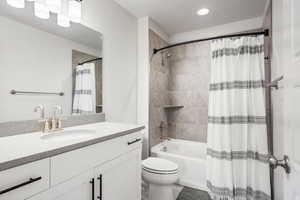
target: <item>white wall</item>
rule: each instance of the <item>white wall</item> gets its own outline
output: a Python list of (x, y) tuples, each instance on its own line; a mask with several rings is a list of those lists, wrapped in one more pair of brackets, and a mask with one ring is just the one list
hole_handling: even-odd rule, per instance
[[(72, 49), (74, 49), (94, 55), (101, 55), (101, 52), (63, 38), (4, 17), (0, 17), (0, 26), (3, 27), (0, 32), (0, 70), (0, 97), (1, 101), (0, 106), (0, 122), (9, 121), (35, 119), (40, 116), (33, 112), (34, 107), (41, 104), (46, 106), (47, 111), (52, 111), (53, 105), (62, 105), (64, 114), (71, 114), (72, 90)], [(11, 89), (28, 91), (57, 92), (64, 92), (66, 96), (37, 96), (9, 95)]]
[(149, 145), (150, 147), (149, 138), (149, 108), (150, 102), (149, 104), (150, 96), (149, 98), (150, 88), (150, 64), (149, 60), (151, 59), (152, 53), (149, 46), (149, 28), (153, 31), (166, 41), (169, 39), (169, 35), (165, 33), (166, 32), (149, 17), (143, 17), (138, 20), (138, 103), (138, 108), (137, 120), (139, 124), (144, 124), (145, 128), (143, 131), (144, 138), (143, 139), (143, 160), (149, 156)]
[(149, 81), (150, 77), (149, 76), (150, 72), (149, 55), (150, 57), (149, 48), (149, 17), (145, 17), (138, 20), (138, 101), (137, 123), (146, 125), (143, 131), (143, 158), (147, 158), (149, 153), (148, 151), (149, 147), (149, 96), (150, 88)]
[(228, 34), (236, 33), (249, 30), (258, 29), (262, 27), (263, 23), (263, 17), (257, 17), (259, 18), (254, 18), (235, 22), (221, 25), (212, 27), (209, 28), (196, 30), (188, 32), (180, 33), (173, 35), (170, 36), (169, 42), (171, 43), (175, 43), (198, 39), (211, 37)]
[(103, 50), (104, 63), (103, 64), (103, 98), (104, 110), (108, 121), (125, 122), (137, 123), (137, 19), (122, 8), (118, 4), (111, 0), (87, 0), (83, 2), (83, 24), (102, 33), (104, 37)]
[(272, 19), (273, 30), (272, 35), (272, 78), (273, 80), (281, 76), (285, 76), (283, 80), (279, 82), (279, 89), (272, 91), (273, 114), (274, 154), (278, 159), (282, 159), (284, 155), (289, 156), (289, 163), (291, 167), (291, 174), (287, 175), (281, 167), (275, 168), (275, 200), (297, 200), (300, 196), (299, 186), (300, 178), (300, 153), (299, 155), (300, 149), (299, 143), (300, 139), (299, 135), (300, 129), (299, 122), (300, 110), (298, 106), (300, 98), (299, 86), (300, 80), (300, 50), (300, 43), (296, 42), (300, 37), (299, 26), (300, 28), (299, 14), (298, 14), (300, 5), (299, 1), (281, 0), (272, 0), (272, 6), (273, 10)]

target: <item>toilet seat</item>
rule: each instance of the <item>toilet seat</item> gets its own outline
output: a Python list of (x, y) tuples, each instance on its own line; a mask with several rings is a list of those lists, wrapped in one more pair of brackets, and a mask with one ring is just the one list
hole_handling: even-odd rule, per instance
[(156, 174), (174, 174), (178, 173), (178, 165), (168, 160), (159, 158), (148, 158), (142, 162), (142, 167), (145, 171)]
[(149, 184), (149, 200), (174, 200), (173, 187), (173, 186), (178, 180), (178, 166), (177, 164), (165, 159), (150, 157), (142, 162), (142, 177), (145, 182)]
[(161, 171), (148, 169), (144, 167), (143, 166), (143, 170), (144, 170), (150, 173), (157, 174), (165, 175), (172, 174), (176, 174), (179, 172), (177, 170), (173, 171), (167, 171), (169, 172), (163, 171)]

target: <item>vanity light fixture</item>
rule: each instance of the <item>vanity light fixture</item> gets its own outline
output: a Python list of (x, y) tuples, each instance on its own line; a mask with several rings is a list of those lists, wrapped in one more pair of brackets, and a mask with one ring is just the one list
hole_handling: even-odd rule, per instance
[(202, 8), (198, 10), (197, 13), (197, 14), (201, 16), (206, 15), (210, 12), (210, 10), (206, 8)]
[[(57, 14), (57, 24), (60, 26), (65, 27), (69, 27), (70, 25), (70, 21), (74, 22), (75, 23), (80, 23), (81, 21), (82, 14), (81, 9), (82, 0), (26, 0), (26, 1), (35, 3), (34, 4), (34, 15), (39, 18), (44, 19), (49, 19), (50, 17), (50, 12), (53, 13)], [(9, 5), (16, 8), (25, 8), (25, 0), (6, 0), (8, 5)]]
[(63, 27), (68, 27), (70, 26), (69, 11), (69, 0), (61, 0), (61, 10), (59, 14), (58, 12), (57, 19), (57, 24)]
[(69, 3), (69, 12), (70, 20), (75, 23), (80, 23), (81, 21), (81, 2), (79, 1), (74, 0), (70, 0)]
[(23, 0), (7, 0), (7, 4), (13, 7), (18, 8), (24, 8), (25, 6), (25, 1)]

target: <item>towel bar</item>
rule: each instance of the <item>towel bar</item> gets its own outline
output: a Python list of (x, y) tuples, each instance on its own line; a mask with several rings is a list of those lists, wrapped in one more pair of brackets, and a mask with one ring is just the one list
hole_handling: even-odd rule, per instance
[(53, 95), (64, 96), (64, 93), (62, 92), (57, 93), (47, 92), (40, 92), (24, 91), (18, 91), (13, 89), (13, 90), (10, 91), (10, 94), (14, 95), (21, 94), (37, 95)]

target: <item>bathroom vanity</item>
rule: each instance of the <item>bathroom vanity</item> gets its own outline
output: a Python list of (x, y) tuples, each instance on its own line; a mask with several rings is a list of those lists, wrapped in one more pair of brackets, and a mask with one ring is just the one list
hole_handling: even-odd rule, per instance
[[(110, 78), (103, 77), (103, 69), (111, 66), (104, 66), (104, 59), (103, 50), (104, 36), (97, 31), (78, 22), (70, 22), (69, 27), (63, 26), (59, 23), (59, 18), (55, 13), (51, 13), (46, 20), (35, 16), (40, 1), (26, 1), (23, 9), (16, 9), (12, 4), (8, 5), (7, 1), (0, 1), (0, 24), (3, 28), (0, 32), (1, 44), (0, 65), (0, 98), (0, 200), (137, 200), (141, 200), (141, 132), (143, 126), (105, 122), (102, 87), (102, 79), (110, 79), (106, 84), (114, 84)], [(74, 4), (82, 1), (69, 1)], [(113, 105), (119, 107), (123, 105)]]
[(118, 200), (124, 199), (137, 200), (141, 200), (141, 131), (144, 127), (142, 126), (104, 122), (100, 123), (92, 124), (67, 128), (61, 132), (47, 134), (40, 132), (29, 133), (7, 137), (0, 138), (0, 200), (21, 200), (25, 199), (36, 200)]

